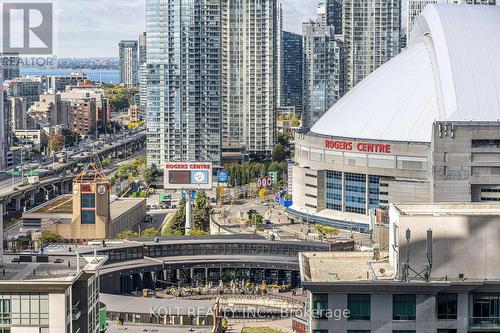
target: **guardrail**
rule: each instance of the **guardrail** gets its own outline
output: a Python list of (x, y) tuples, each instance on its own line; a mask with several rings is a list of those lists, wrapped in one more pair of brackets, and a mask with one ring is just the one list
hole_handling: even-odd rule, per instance
[(210, 234), (213, 235), (220, 235), (235, 234), (239, 234), (229, 228), (224, 226), (214, 220), (214, 215), (218, 215), (220, 214), (216, 214), (212, 213), (211, 215), (210, 213)]
[(500, 317), (469, 317), (469, 328), (471, 329), (488, 330), (494, 330), (497, 332), (500, 328)]

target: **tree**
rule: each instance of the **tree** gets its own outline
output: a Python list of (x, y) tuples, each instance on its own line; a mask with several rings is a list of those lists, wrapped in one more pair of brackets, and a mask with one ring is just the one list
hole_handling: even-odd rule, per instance
[(145, 229), (141, 234), (141, 236), (148, 237), (153, 237), (160, 236), (160, 231), (158, 229), (154, 228), (147, 228), (149, 229)]
[(262, 224), (264, 219), (262, 215), (258, 214), (253, 214), (251, 220), (253, 225), (258, 226)]
[(205, 191), (197, 191), (196, 193), (192, 215), (193, 229), (202, 231), (207, 232), (209, 228), (210, 209), (207, 197)]
[(107, 159), (103, 159), (101, 163), (102, 167), (104, 168), (108, 167), (112, 164), (112, 160), (109, 158), (105, 158)]
[(291, 126), (294, 127), (299, 127), (300, 125), (300, 119), (298, 117), (294, 116), (293, 116), (290, 121)]
[(290, 134), (284, 133), (278, 133), (276, 142), (286, 147), (290, 146), (290, 142), (293, 138)]
[(189, 233), (190, 236), (199, 236), (208, 235), (208, 232), (206, 231), (199, 230), (197, 229), (193, 229), (195, 230), (191, 230)]
[(119, 234), (118, 234), (116, 238), (119, 239), (124, 239), (135, 238), (139, 237), (139, 233), (131, 230), (127, 230), (123, 232)]
[(75, 145), (75, 144), (78, 140), (78, 134), (71, 131), (72, 130), (67, 129), (63, 129), (62, 132), (63, 137), (64, 135), (64, 145), (67, 147), (71, 147)]
[(63, 239), (61, 235), (56, 231), (48, 230), (44, 230), (38, 237), (38, 241), (40, 242), (40, 246), (43, 246), (50, 243), (58, 243), (62, 241)]
[(142, 174), (142, 178), (145, 183), (150, 184), (154, 182), (159, 175), (160, 174), (158, 169), (154, 163), (151, 167), (147, 167)]
[(273, 161), (277, 161), (280, 162), (285, 160), (286, 158), (286, 153), (285, 148), (281, 143), (277, 143), (274, 147), (272, 154), (272, 157)]
[(170, 222), (170, 226), (166, 231), (164, 235), (166, 236), (171, 235), (184, 235), (185, 233), (185, 216), (186, 200), (187, 199), (183, 198), (179, 201), (179, 205), (176, 212), (175, 213)]
[(59, 151), (64, 147), (64, 136), (60, 134), (53, 134), (49, 136), (48, 141), (48, 149), (49, 153), (51, 153)]
[(124, 86), (118, 85), (110, 85), (104, 84), (103, 87), (105, 94), (106, 98), (109, 100), (112, 110), (117, 112), (127, 110), (130, 106), (130, 105), (134, 104), (134, 95), (139, 92), (136, 87), (128, 88)]

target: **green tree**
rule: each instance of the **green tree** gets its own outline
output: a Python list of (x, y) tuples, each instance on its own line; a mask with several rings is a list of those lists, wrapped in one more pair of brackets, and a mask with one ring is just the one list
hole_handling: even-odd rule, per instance
[(148, 237), (153, 237), (160, 236), (160, 231), (158, 229), (154, 228), (147, 228), (149, 229), (145, 229), (141, 234), (141, 236)]
[(104, 84), (103, 88), (105, 92), (105, 95), (108, 99), (110, 103), (112, 110), (117, 112), (127, 110), (130, 106), (130, 105), (134, 104), (134, 95), (139, 92), (136, 87), (128, 88), (124, 86), (118, 85), (110, 85)]
[(272, 156), (273, 161), (277, 161), (280, 162), (285, 160), (286, 158), (286, 152), (285, 148), (281, 143), (277, 143), (274, 147), (273, 149)]
[(299, 127), (300, 125), (300, 120), (297, 116), (293, 116), (290, 121), (291, 126), (294, 127)]
[(139, 233), (131, 230), (127, 230), (123, 232), (119, 234), (118, 234), (116, 238), (119, 239), (126, 239), (135, 238), (139, 237)]
[(106, 158), (102, 160), (101, 163), (101, 164), (103, 168), (107, 168), (107, 167), (111, 166), (112, 162), (113, 161), (109, 158)]
[(284, 147), (288, 147), (290, 146), (290, 142), (293, 138), (290, 134), (286, 133), (278, 133), (276, 142), (284, 146)]
[(143, 171), (142, 176), (143, 181), (147, 184), (149, 184), (153, 183), (160, 174), (160, 173), (157, 167), (154, 164), (150, 167), (148, 167)]
[(208, 235), (208, 233), (209, 232), (205, 231), (194, 229), (195, 230), (191, 230), (189, 233), (190, 236), (199, 236)]
[(43, 246), (50, 243), (58, 243), (62, 241), (63, 239), (61, 235), (56, 231), (49, 230), (45, 230), (38, 236), (38, 240), (40, 244), (40, 246)]
[(208, 199), (206, 195), (205, 191), (197, 191), (196, 193), (193, 210), (192, 215), (193, 229), (206, 232), (210, 229), (209, 228), (210, 209)]
[(185, 233), (185, 216), (186, 200), (187, 199), (183, 198), (179, 201), (179, 204), (177, 210), (172, 218), (170, 222), (170, 225), (167, 229), (164, 235), (166, 236), (173, 235), (179, 236), (180, 235), (184, 235)]
[(251, 220), (253, 225), (258, 226), (262, 224), (264, 219), (262, 215), (258, 214), (253, 214)]

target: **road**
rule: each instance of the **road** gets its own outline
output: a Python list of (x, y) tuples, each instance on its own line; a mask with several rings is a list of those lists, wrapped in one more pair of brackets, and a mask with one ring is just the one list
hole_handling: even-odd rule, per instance
[[(73, 175), (60, 174), (59, 172), (71, 164), (78, 163), (87, 159), (95, 155), (123, 144), (125, 142), (134, 141), (138, 137), (144, 135), (144, 130), (127, 137), (125, 140), (119, 140), (113, 143), (110, 143), (94, 153), (76, 153), (69, 155), (72, 160), (68, 163), (61, 163), (49, 164), (44, 167), (44, 169), (40, 169), (40, 182), (49, 184), (53, 181), (61, 177), (72, 177)], [(29, 189), (30, 185), (22, 185), (21, 176), (14, 177), (14, 181), (9, 177), (0, 181), (0, 197), (11, 194), (13, 187), (19, 188), (20, 190)], [(26, 177), (24, 177), (25, 181)]]
[(147, 214), (152, 216), (153, 218), (153, 222), (151, 223), (142, 222), (133, 227), (133, 230), (138, 232), (140, 227), (141, 232), (142, 231), (149, 228), (161, 229), (162, 226), (165, 221), (166, 223), (166, 218), (171, 214), (175, 213), (175, 210), (152, 210), (147, 212)]

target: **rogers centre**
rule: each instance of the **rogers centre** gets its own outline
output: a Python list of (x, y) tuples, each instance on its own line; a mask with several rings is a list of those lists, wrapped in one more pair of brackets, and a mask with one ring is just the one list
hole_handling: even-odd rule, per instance
[(295, 153), (291, 176), (293, 205), (286, 210), (290, 217), (316, 223), (325, 223), (336, 227), (368, 232), (375, 216), (382, 219), (389, 203), (500, 201), (500, 55), (500, 6), (428, 5), (416, 22), (408, 48), (372, 73), (335, 104), (312, 128), (300, 130), (295, 136)]

